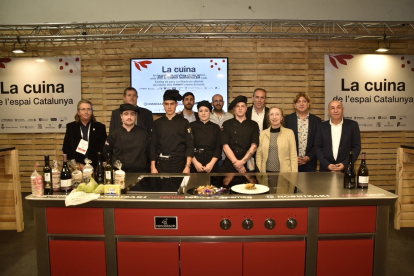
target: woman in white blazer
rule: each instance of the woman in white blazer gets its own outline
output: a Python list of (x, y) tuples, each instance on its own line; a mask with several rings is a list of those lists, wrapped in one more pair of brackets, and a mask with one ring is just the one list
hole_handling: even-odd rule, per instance
[(277, 107), (272, 107), (269, 111), (269, 119), (270, 127), (261, 132), (260, 137), (259, 146), (256, 155), (256, 164), (258, 169), (262, 172), (298, 172), (298, 165), (296, 145), (294, 132), (290, 129), (282, 127), (283, 117), (283, 111)]

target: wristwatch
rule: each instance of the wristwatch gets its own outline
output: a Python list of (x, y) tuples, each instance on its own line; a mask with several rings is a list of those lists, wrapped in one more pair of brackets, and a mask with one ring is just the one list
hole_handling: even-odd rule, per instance
[(191, 164), (186, 164), (185, 166), (189, 168), (191, 167)]

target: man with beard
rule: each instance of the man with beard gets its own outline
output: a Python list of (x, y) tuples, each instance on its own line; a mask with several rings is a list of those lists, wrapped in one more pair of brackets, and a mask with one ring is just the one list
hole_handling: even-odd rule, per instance
[(195, 98), (193, 93), (191, 92), (186, 92), (183, 96), (183, 98), (182, 103), (184, 107), (183, 111), (178, 114), (182, 117), (183, 117), (189, 121), (190, 123), (195, 121), (199, 121), (199, 118), (198, 113), (193, 111), (193, 107), (195, 103)]
[(122, 122), (122, 126), (110, 133), (106, 141), (104, 149), (104, 156), (109, 152), (112, 156), (112, 161), (120, 160), (122, 164), (122, 170), (128, 173), (131, 172), (146, 172), (146, 162), (149, 153), (150, 139), (148, 134), (145, 129), (135, 124), (139, 111), (138, 107), (130, 104), (122, 104), (119, 109), (121, 113), (120, 115)]
[(224, 122), (233, 118), (234, 117), (231, 113), (223, 111), (223, 107), (225, 103), (223, 100), (223, 97), (219, 94), (217, 94), (212, 97), (212, 100), (213, 110), (210, 116), (210, 121), (219, 125), (221, 129)]
[(154, 122), (154, 126), (152, 132), (150, 156), (151, 164), (151, 173), (190, 173), (190, 169), (194, 152), (194, 145), (190, 125), (188, 121), (175, 113), (178, 105), (177, 101), (182, 100), (182, 97), (177, 90), (168, 90), (164, 93), (163, 100), (163, 104), (166, 114)]
[[(245, 173), (247, 170), (247, 162), (255, 153), (259, 144), (259, 128), (257, 123), (251, 120), (246, 117), (247, 105), (247, 98), (244, 96), (237, 96), (229, 106), (229, 110), (234, 109), (235, 117), (223, 123), (221, 139), (222, 141), (223, 149), (227, 157), (224, 162), (223, 166), (221, 169), (222, 172), (234, 172)], [(254, 162), (251, 167), (248, 171), (254, 171)]]
[[(138, 93), (134, 87), (129, 87), (124, 90), (123, 97), (124, 103), (133, 105), (138, 108), (139, 116), (137, 116), (137, 120), (135, 124), (145, 129), (150, 136), (153, 123), (153, 116), (152, 112), (145, 108), (137, 107)], [(113, 132), (117, 128), (122, 126), (123, 124), (120, 117), (121, 113), (120, 109), (116, 109), (112, 111), (109, 133)]]

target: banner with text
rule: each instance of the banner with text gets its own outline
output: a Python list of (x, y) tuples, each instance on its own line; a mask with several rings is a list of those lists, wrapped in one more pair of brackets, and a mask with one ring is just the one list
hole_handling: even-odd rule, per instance
[[(327, 108), (330, 101), (337, 99), (343, 102), (344, 108), (344, 117), (357, 121), (359, 124), (361, 131), (383, 131), (414, 130), (414, 121), (410, 119), (414, 118), (414, 55), (370, 55), (329, 54), (325, 56), (325, 107)], [(328, 120), (328, 113), (326, 112), (325, 119)]]
[(76, 108), (77, 104), (81, 98), (81, 61), (80, 57), (50, 57), (41, 59), (37, 58), (0, 58), (0, 133), (42, 133), (65, 132), (67, 123), (74, 120), (74, 116), (77, 112)]

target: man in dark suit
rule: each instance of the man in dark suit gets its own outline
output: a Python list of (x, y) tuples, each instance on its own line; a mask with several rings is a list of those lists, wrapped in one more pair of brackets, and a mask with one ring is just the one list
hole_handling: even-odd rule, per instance
[(296, 146), (298, 154), (298, 168), (299, 172), (316, 172), (317, 160), (314, 148), (315, 137), (318, 125), (321, 123), (321, 118), (309, 113), (310, 103), (310, 97), (305, 93), (301, 92), (296, 95), (293, 102), (296, 110), (296, 112), (286, 116), (285, 119), (285, 126), (293, 130), (295, 134), (296, 142)]
[(342, 118), (343, 116), (344, 108), (341, 101), (334, 100), (329, 103), (328, 110), (331, 119), (322, 123), (318, 127), (315, 139), (315, 149), (317, 157), (320, 162), (320, 171), (343, 172), (348, 164), (349, 152), (353, 152), (354, 161), (356, 161), (361, 150), (361, 137), (358, 123), (352, 120)]
[[(137, 106), (138, 94), (136, 89), (132, 87), (127, 87), (124, 91), (123, 95), (125, 104), (131, 104), (138, 107), (138, 113), (140, 114), (137, 118), (136, 125), (141, 127), (145, 129), (150, 136), (151, 134), (151, 130), (153, 126), (153, 116), (152, 112), (145, 108), (139, 107)], [(111, 133), (117, 128), (122, 126), (121, 113), (119, 108), (112, 111), (110, 126), (109, 132)]]
[(269, 128), (269, 120), (268, 118), (269, 108), (265, 107), (266, 101), (266, 90), (262, 88), (256, 88), (254, 91), (252, 99), (253, 99), (253, 105), (247, 108), (246, 117), (258, 123), (260, 132), (265, 129)]
[(102, 152), (107, 136), (106, 131), (106, 127), (104, 124), (97, 122), (95, 117), (93, 114), (93, 106), (91, 102), (87, 100), (80, 100), (77, 106), (77, 113), (75, 116), (75, 121), (67, 124), (62, 150), (64, 154), (67, 154), (68, 160), (75, 159), (79, 165), (79, 169), (82, 171), (85, 163), (85, 157), (91, 160), (94, 167), (97, 165), (97, 153)]
[(179, 111), (178, 115), (188, 120), (190, 123), (196, 121), (200, 121), (198, 114), (198, 112), (194, 112), (193, 109), (193, 107), (195, 103), (195, 97), (193, 93), (191, 92), (187, 92), (182, 96), (183, 98), (182, 103), (184, 107), (184, 108), (180, 113)]

